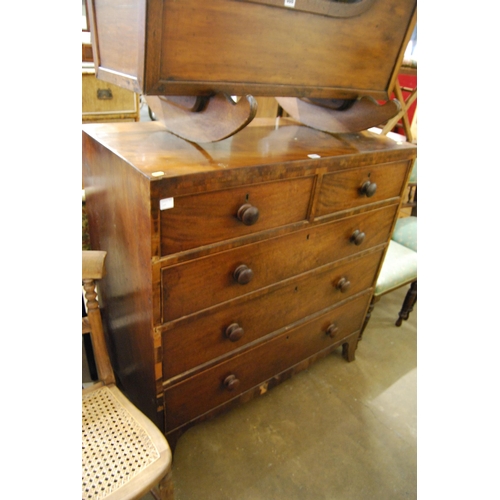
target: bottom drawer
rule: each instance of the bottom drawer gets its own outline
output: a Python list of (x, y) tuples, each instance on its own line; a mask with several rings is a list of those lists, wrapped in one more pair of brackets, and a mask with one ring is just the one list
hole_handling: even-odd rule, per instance
[(164, 394), (166, 417), (166, 432), (171, 431), (267, 380), (320, 351), (336, 344), (341, 345), (343, 339), (360, 329), (365, 316), (371, 294), (367, 292), (343, 303), (324, 314), (296, 328), (278, 336), (177, 384), (167, 389)]

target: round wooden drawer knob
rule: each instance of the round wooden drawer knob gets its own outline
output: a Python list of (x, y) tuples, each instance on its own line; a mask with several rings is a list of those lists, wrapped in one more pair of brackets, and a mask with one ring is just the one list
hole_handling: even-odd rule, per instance
[(350, 289), (351, 283), (344, 277), (338, 281), (338, 282), (336, 286), (337, 289), (340, 290), (341, 293), (345, 293)]
[(252, 225), (256, 223), (259, 217), (259, 210), (255, 207), (249, 204), (243, 204), (238, 210), (237, 214), (237, 218), (244, 224), (248, 226)]
[(351, 235), (350, 242), (355, 244), (357, 246), (361, 245), (363, 242), (365, 238), (365, 233), (358, 230), (355, 230), (353, 234)]
[(334, 338), (339, 332), (339, 327), (334, 323), (332, 323), (328, 328), (326, 333), (332, 338)]
[(242, 285), (248, 284), (253, 278), (254, 274), (253, 272), (248, 266), (244, 265), (239, 265), (236, 269), (233, 274), (233, 277), (236, 282)]
[(369, 181), (365, 181), (362, 185), (360, 189), (361, 194), (365, 195), (367, 197), (372, 197), (376, 192), (377, 188), (377, 184)]
[(223, 383), (225, 388), (229, 391), (232, 391), (238, 388), (240, 384), (240, 382), (233, 373), (225, 378)]
[(244, 330), (236, 323), (232, 323), (234, 324), (229, 325), (226, 330), (225, 333), (226, 336), (230, 341), (235, 342), (241, 339), (244, 334)]

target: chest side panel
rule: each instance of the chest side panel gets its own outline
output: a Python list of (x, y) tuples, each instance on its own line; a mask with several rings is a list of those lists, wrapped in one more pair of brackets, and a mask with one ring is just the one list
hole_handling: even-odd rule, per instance
[(83, 169), (90, 237), (92, 249), (106, 251), (106, 275), (100, 285), (101, 294), (100, 300), (106, 325), (108, 345), (118, 383), (130, 399), (154, 421), (159, 419), (153, 401), (155, 393), (154, 344), (152, 329), (152, 309), (151, 234), (149, 182), (119, 157), (89, 136), (83, 133)]

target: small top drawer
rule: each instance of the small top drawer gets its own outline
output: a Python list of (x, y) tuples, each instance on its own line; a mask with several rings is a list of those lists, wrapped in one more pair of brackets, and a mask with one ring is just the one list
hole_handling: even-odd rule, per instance
[(160, 231), (161, 255), (164, 256), (209, 244), (239, 237), (249, 234), (285, 225), (307, 219), (314, 180), (314, 176), (245, 186), (226, 190), (176, 197), (173, 201), (173, 208), (160, 211)]
[(350, 209), (400, 196), (404, 185), (404, 180), (410, 163), (405, 161), (382, 164), (356, 169), (339, 171), (323, 176), (315, 217), (319, 217), (332, 213)]

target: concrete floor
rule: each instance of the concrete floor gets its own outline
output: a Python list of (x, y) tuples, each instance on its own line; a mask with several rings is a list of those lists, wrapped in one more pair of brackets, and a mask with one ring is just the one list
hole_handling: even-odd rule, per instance
[[(193, 427), (180, 438), (174, 455), (173, 472), (176, 500), (396, 500), (417, 498), (417, 424), (416, 420), (417, 308), (400, 328), (393, 326), (406, 292), (404, 288), (383, 297), (377, 305), (352, 363), (345, 362), (339, 350), (260, 397), (212, 420)], [(143, 500), (153, 499), (149, 494)]]

